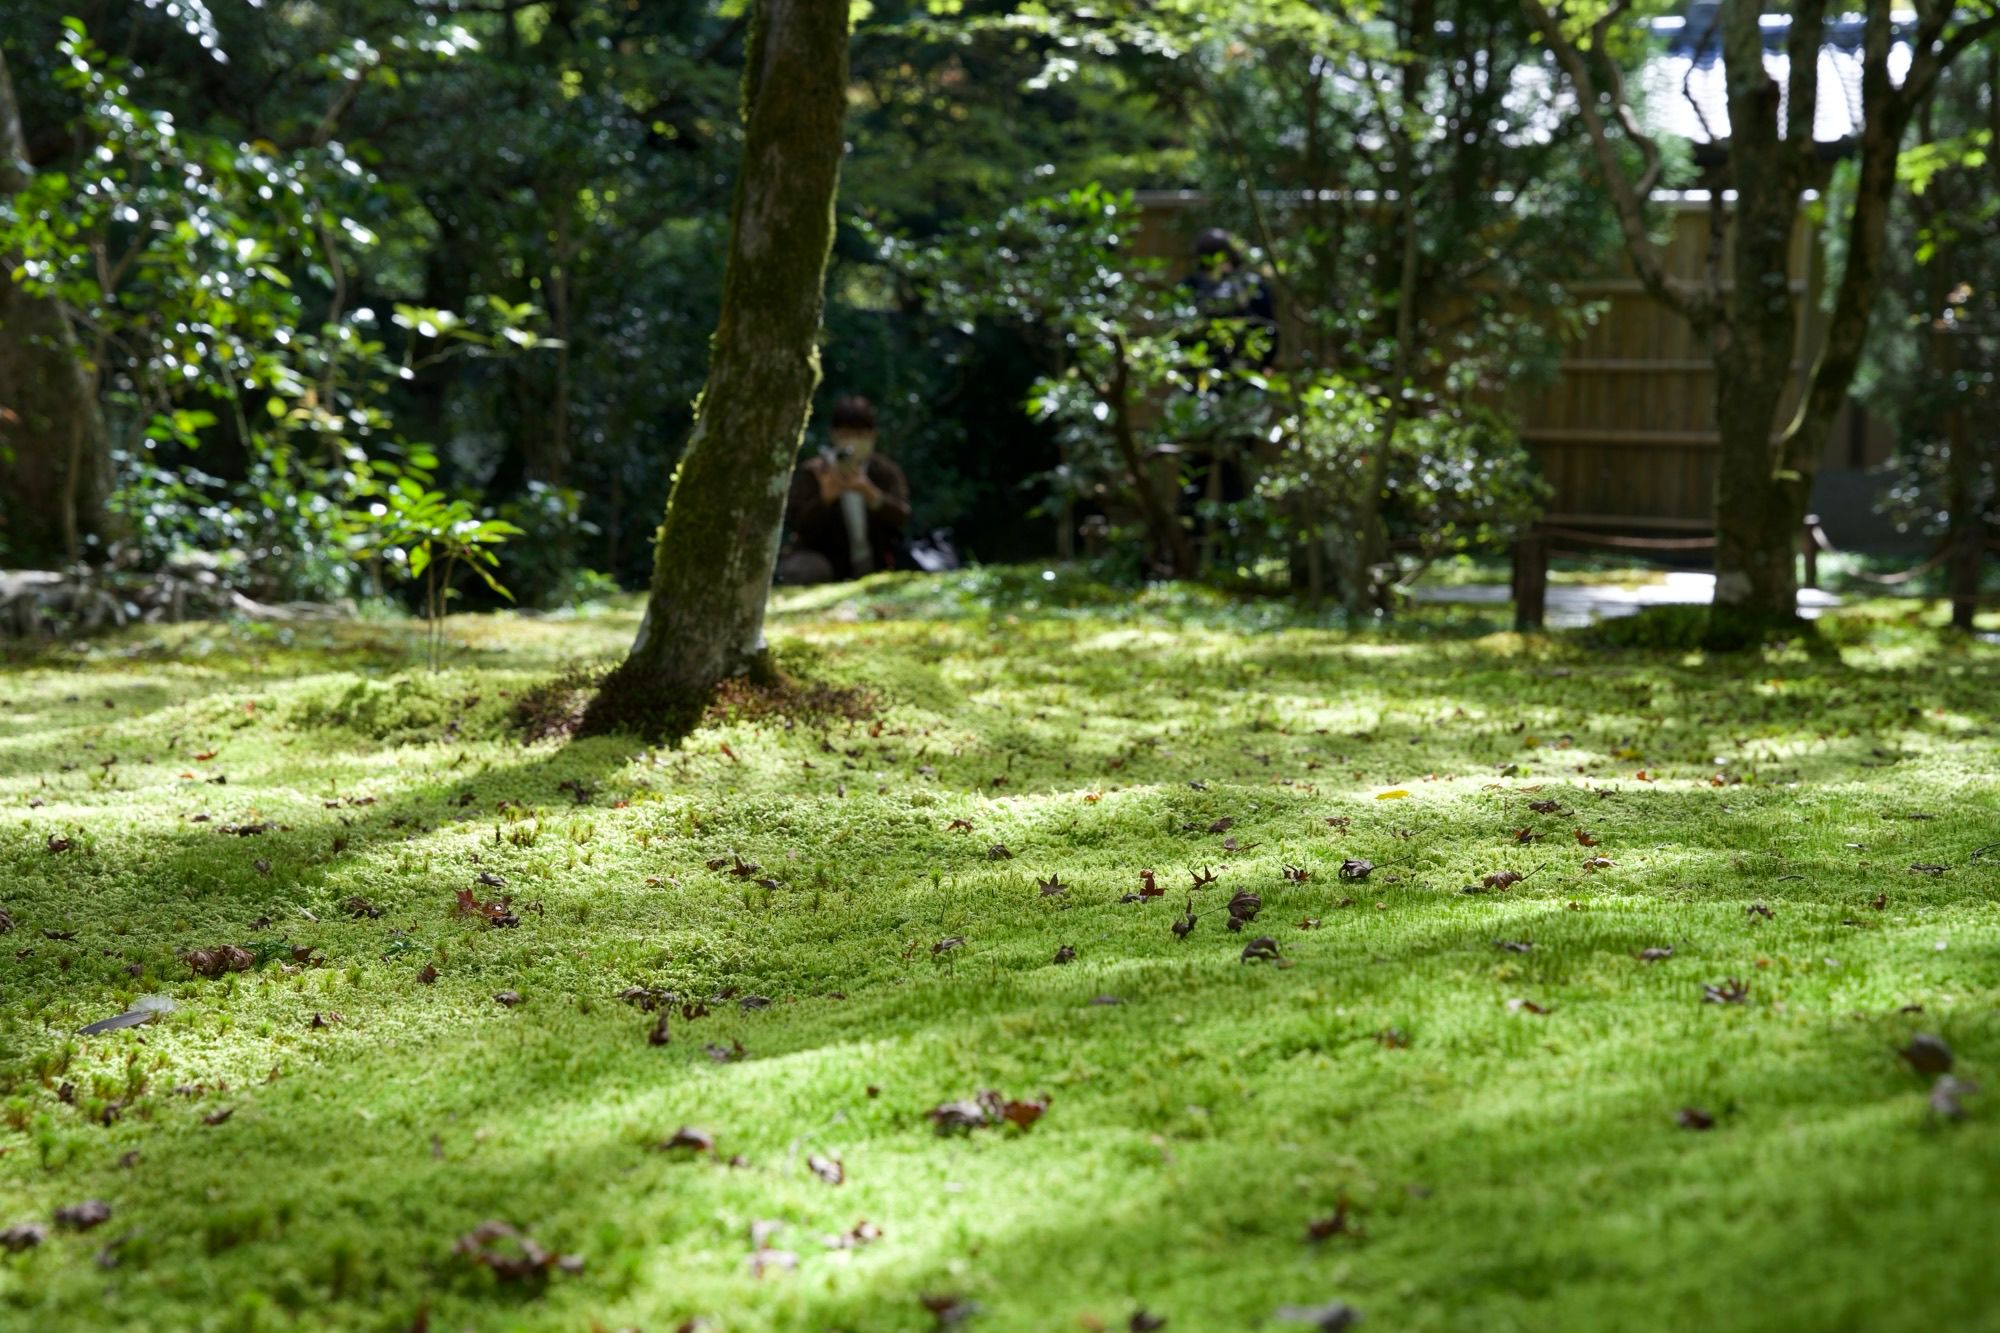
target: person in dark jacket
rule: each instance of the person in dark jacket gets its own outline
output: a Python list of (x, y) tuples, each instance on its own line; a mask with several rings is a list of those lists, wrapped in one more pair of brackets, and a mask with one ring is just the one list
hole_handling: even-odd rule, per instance
[(875, 451), (878, 424), (874, 407), (865, 397), (845, 394), (833, 404), (830, 425), (830, 445), (805, 461), (794, 475), (787, 505), (788, 540), (778, 562), (777, 581), (786, 584), (809, 584), (847, 580), (896, 566), (901, 534), (911, 515), (907, 478), (895, 461)]
[[(1246, 361), (1251, 331), (1261, 333), (1261, 346), (1255, 363), (1260, 368), (1268, 368), (1276, 361), (1276, 309), (1269, 287), (1260, 273), (1245, 263), (1241, 249), (1227, 232), (1213, 227), (1200, 233), (1194, 246), (1194, 267), (1184, 284), (1204, 320), (1241, 321), (1241, 331), (1223, 336), (1221, 348), (1211, 349), (1208, 364), (1217, 368), (1230, 368)], [(1205, 340), (1210, 330), (1203, 328), (1196, 336)]]

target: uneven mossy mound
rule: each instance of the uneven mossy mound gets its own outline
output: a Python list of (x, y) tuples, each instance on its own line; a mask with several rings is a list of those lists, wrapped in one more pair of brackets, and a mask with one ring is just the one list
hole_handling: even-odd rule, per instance
[[(777, 723), (786, 727), (871, 719), (884, 706), (884, 691), (872, 685), (820, 677), (828, 662), (826, 654), (807, 645), (792, 645), (782, 652), (766, 652), (750, 672), (723, 680), (700, 699), (658, 689), (643, 679), (631, 679), (629, 666), (598, 664), (576, 667), (521, 694), (514, 712), (524, 740), (630, 733), (648, 741), (677, 742), (699, 727), (739, 723)], [(933, 703), (938, 691), (929, 681), (910, 691)], [(936, 676), (918, 667), (915, 677)]]
[(460, 739), (488, 739), (505, 735), (512, 725), (514, 709), (504, 692), (494, 689), (491, 677), (463, 670), (433, 674), (413, 672), (383, 680), (339, 678), (302, 687), (286, 704), (280, 720), (298, 730), (340, 730), (359, 738), (388, 745)]

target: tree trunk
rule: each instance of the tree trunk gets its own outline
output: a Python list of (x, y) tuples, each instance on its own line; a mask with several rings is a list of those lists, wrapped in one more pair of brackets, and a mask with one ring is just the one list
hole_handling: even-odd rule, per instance
[[(30, 568), (77, 562), (84, 556), (86, 540), (103, 534), (111, 475), (108, 440), (96, 399), (93, 377), (83, 361), (66, 311), (57, 300), (29, 294), (7, 277), (18, 261), (0, 253), (0, 561)], [(0, 54), (0, 195), (18, 194), (28, 183), (27, 153), (14, 91), (4, 57)]]
[(1133, 497), (1138, 503), (1149, 540), (1148, 578), (1158, 571), (1176, 579), (1193, 577), (1197, 569), (1197, 554), (1169, 495), (1163, 495), (1149, 460), (1144, 457), (1134, 419), (1135, 408), (1130, 380), (1130, 357), (1122, 335), (1113, 335), (1114, 355), (1109, 384), (1100, 387), (1101, 394), (1110, 400), (1112, 436), (1121, 461), (1130, 477)]
[(658, 536), (650, 599), (630, 656), (605, 682), (586, 719), (587, 731), (636, 730), (652, 735), (681, 735), (693, 725), (717, 681), (758, 667), (764, 655), (763, 622), (788, 487), (820, 369), (817, 346), (843, 141), (849, 7), (846, 0), (756, 0), (744, 80), (745, 150), (736, 188), (720, 313), (707, 381)]
[(1795, 622), (1797, 597), (1796, 544), (1807, 502), (1806, 487), (1773, 476), (1776, 456), (1772, 430), (1784, 387), (1784, 375), (1753, 367), (1760, 358), (1746, 356), (1739, 362), (1717, 357), (1717, 408), (1719, 445), (1715, 492), (1716, 579), (1706, 643), (1724, 649), (1755, 646), (1772, 629)]
[[(1805, 154), (1800, 144), (1779, 134), (1779, 87), (1765, 72), (1759, 8), (1748, 0), (1726, 0), (1719, 15), (1729, 99), (1729, 168), (1737, 194), (1729, 241), (1731, 280), (1723, 318), (1711, 330), (1719, 443), (1715, 498), (1716, 576), (1707, 643), (1718, 648), (1751, 646), (1769, 630), (1796, 622), (1796, 536), (1802, 522), (1809, 482), (1783, 470), (1777, 415), (1793, 368), (1800, 313), (1792, 289), (1792, 244), (1798, 220)], [(1817, 17), (1814, 13), (1809, 48), (1818, 50)]]
[[(1890, 78), (1891, 16), (1889, 0), (1868, 0), (1862, 75), (1863, 120), (1853, 205), (1843, 224), (1846, 240), (1843, 268), (1823, 337), (1792, 416), (1775, 445), (1759, 445), (1767, 462), (1761, 497), (1739, 493), (1725, 509), (1722, 489), (1749, 483), (1750, 423), (1731, 424), (1719, 390), (1723, 457), (1718, 471), (1716, 591), (1709, 640), (1713, 646), (1744, 646), (1763, 629), (1796, 623), (1796, 579), (1791, 555), (1820, 458), (1859, 367), (1882, 275), (1889, 212), (1894, 195), (1901, 141), (1918, 101), (1897, 91)], [(1737, 344), (1717, 346), (1718, 383), (1732, 375), (1761, 374), (1781, 386), (1788, 377), (1798, 318), (1788, 290), (1791, 231), (1798, 218), (1800, 193), (1810, 183), (1811, 113), (1817, 91), (1815, 64), (1825, 0), (1803, 6), (1795, 12), (1786, 138), (1775, 139), (1777, 86), (1762, 71), (1759, 8), (1742, 0), (1724, 5), (1725, 55), (1731, 87), (1731, 168), (1738, 191), (1731, 326)], [(1745, 454), (1732, 459), (1732, 438)]]

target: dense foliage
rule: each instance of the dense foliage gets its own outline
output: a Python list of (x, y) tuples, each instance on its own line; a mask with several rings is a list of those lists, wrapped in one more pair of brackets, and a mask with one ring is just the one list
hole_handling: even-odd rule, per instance
[[(855, 5), (847, 141), (825, 320), (821, 398), (859, 391), (880, 405), (883, 449), (910, 474), (916, 532), (948, 525), (973, 557), (1109, 554), (1121, 570), (1278, 587), (1374, 615), (1435, 556), (1503, 545), (1545, 495), (1508, 411), (1597, 313), (1570, 285), (1619, 247), (1588, 145), (1530, 16), (1504, 0), (1399, 0), (1346, 8), (1289, 0), (1065, 10), (994, 0), (886, 0)], [(528, 605), (555, 605), (646, 580), (653, 535), (707, 369), (742, 128), (737, 109), (749, 14), (741, 0), (509, 0), (498, 4), (341, 0), (296, 5), (24, 0), (0, 16), (30, 175), (0, 198), (0, 253), (23, 294), (60, 307), (87, 368), (113, 484), (67, 553), (0, 529), (0, 561), (206, 567), (257, 597), (424, 599), (393, 509), (397, 497), (523, 534), (500, 548), (496, 580)], [(1871, 343), (1876, 400), (1898, 427), (1908, 467), (1894, 498), (1904, 522), (1935, 525), (1990, 509), (1992, 461), (1952, 433), (1991, 386), (1991, 91), (1978, 50), (1914, 130), (1905, 221), (1915, 265), (1886, 285), (1902, 328)], [(1236, 257), (1230, 302), (1205, 297), (1188, 244), (1205, 228), (1227, 229)], [(1645, 41), (1614, 27), (1593, 61), (1638, 61)], [(1132, 191), (1195, 191), (1180, 209)], [(1668, 144), (1668, 181), (1696, 179)]]

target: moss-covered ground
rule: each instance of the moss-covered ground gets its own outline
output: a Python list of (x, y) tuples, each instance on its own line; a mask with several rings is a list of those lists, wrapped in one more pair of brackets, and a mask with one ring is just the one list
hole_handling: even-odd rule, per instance
[[(1828, 620), (1821, 644), (1734, 658), (1511, 635), (1445, 610), (1366, 635), (1307, 626), (1269, 609), (1004, 571), (791, 594), (772, 631), (794, 673), (877, 690), (880, 709), (718, 719), (671, 752), (616, 739), (520, 743), (513, 706), (569, 663), (616, 656), (633, 630), (629, 607), (566, 619), (458, 618), (446, 671), (420, 670), (421, 626), (177, 626), (13, 657), (0, 684), (0, 1223), (48, 1230), (0, 1261), (0, 1326), (25, 1329), (361, 1328), (1076, 1329), (1268, 1327), (1277, 1308), (1345, 1301), (1379, 1329), (1972, 1329), (2000, 1320), (2000, 816), (1994, 710), (2000, 648), (1952, 643), (1928, 613), (1865, 605)], [(582, 1265), (511, 1280), (454, 1247), (489, 1218)], [(1945, 1040), (1961, 1080), (1989, 1085), (1951, 1117), (1896, 1051), (1920, 1032)], [(1047, 1108), (1037, 1121), (942, 1135), (928, 1112), (990, 1091)], [(76, 1034), (151, 994), (173, 1009), (129, 1030)], [(199, 977), (187, 956), (226, 945), (262, 964)], [(84, 1232), (55, 1224), (57, 1209), (100, 1199), (110, 1218)], [(459, 890), (507, 904), (514, 926), (455, 912)], [(1239, 890), (1263, 903), (1243, 933), (1224, 928)], [(685, 1126), (715, 1146), (662, 1149)], [(1241, 960), (1267, 934), (1278, 961)]]

